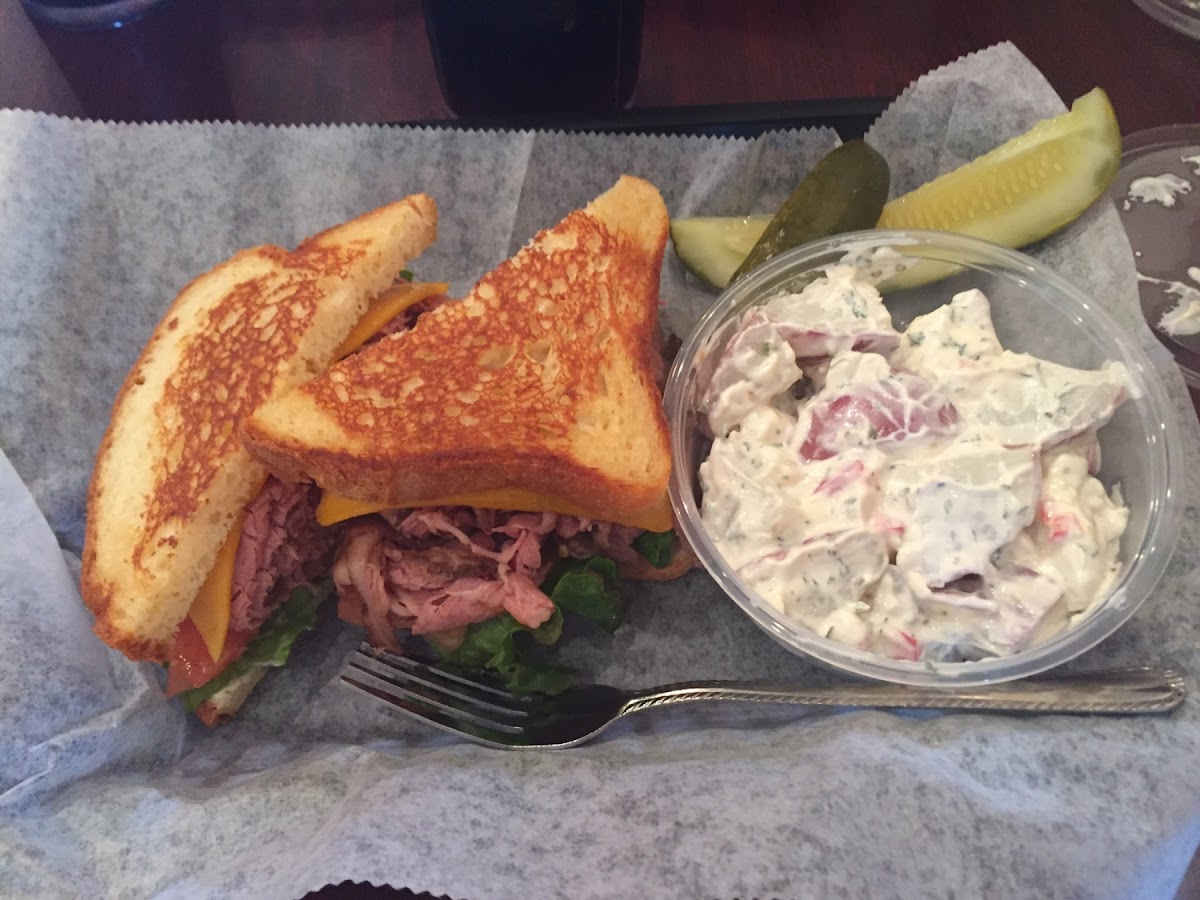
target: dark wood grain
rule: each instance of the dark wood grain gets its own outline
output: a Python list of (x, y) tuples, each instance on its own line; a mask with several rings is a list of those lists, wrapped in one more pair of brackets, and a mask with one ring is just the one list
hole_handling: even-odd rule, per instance
[(1200, 112), (1200, 43), (1171, 31), (1145, 15), (1130, 0), (1096, 0), (1085, 5), (1048, 2), (963, 3), (958, 0), (841, 3), (787, 2), (728, 3), (717, 0), (649, 1), (638, 102), (653, 106), (698, 102), (697, 91), (709, 102), (895, 94), (920, 75), (961, 55), (1007, 39), (1024, 52), (1066, 100), (1099, 85), (1108, 90), (1126, 133), (1160, 124), (1195, 121)]
[[(1092, 0), (1086, 5), (1029, 0), (967, 4), (957, 0), (810, 2), (806, 0), (646, 0), (636, 108), (895, 95), (919, 75), (958, 56), (1007, 39), (1016, 44), (1068, 100), (1099, 84), (1109, 92), (1126, 133), (1156, 125), (1195, 121), (1200, 114), (1200, 43), (1174, 32), (1145, 15), (1129, 0)], [(419, 0), (171, 0), (141, 21), (118, 30), (75, 34), (30, 24), (15, 0), (0, 4), (0, 105), (119, 120), (226, 119), (272, 123), (432, 121), (452, 116), (439, 91)]]

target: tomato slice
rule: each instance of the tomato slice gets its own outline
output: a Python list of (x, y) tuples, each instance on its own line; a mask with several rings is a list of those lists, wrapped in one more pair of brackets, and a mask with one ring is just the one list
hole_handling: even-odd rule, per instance
[(190, 618), (185, 618), (177, 630), (169, 664), (166, 697), (172, 697), (183, 691), (203, 685), (217, 676), (244, 652), (246, 646), (255, 635), (256, 631), (229, 630), (220, 660), (213, 660), (203, 639)]

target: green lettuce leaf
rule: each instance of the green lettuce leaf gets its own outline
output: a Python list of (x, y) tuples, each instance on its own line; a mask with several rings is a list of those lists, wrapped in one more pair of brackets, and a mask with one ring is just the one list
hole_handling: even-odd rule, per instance
[(202, 703), (254, 668), (283, 666), (287, 661), (294, 643), (299, 635), (315, 626), (317, 608), (328, 588), (315, 591), (307, 586), (297, 586), (292, 592), (288, 600), (264, 623), (257, 636), (248, 643), (243, 654), (218, 675), (204, 685), (178, 694), (186, 710), (193, 711)]
[(530, 629), (520, 624), (509, 614), (471, 625), (460, 645), (452, 651), (437, 651), (444, 662), (466, 669), (484, 669), (499, 678), (511, 692), (519, 694), (539, 692), (556, 694), (571, 684), (572, 674), (568, 669), (531, 658), (518, 646), (517, 636), (528, 632), (537, 643), (549, 646), (561, 637), (563, 622), (562, 611), (556, 608), (550, 619), (536, 629)]
[(623, 623), (625, 612), (625, 602), (618, 589), (617, 566), (612, 560), (598, 555), (584, 560), (565, 560), (552, 571), (542, 588), (558, 607), (594, 621), (611, 634)]
[(569, 687), (574, 682), (574, 672), (568, 668), (540, 659), (528, 643), (529, 639), (543, 646), (554, 645), (562, 635), (565, 612), (591, 620), (610, 633), (615, 632), (624, 619), (625, 602), (617, 590), (617, 569), (615, 563), (607, 558), (597, 556), (584, 560), (566, 560), (556, 566), (541, 587), (555, 605), (553, 616), (536, 629), (529, 629), (507, 614), (468, 627), (463, 642), (451, 652), (434, 648), (443, 662), (469, 670), (484, 670), (498, 678), (514, 694), (542, 693), (555, 694)]
[(637, 552), (641, 555), (655, 568), (665, 568), (670, 565), (673, 555), (673, 543), (676, 535), (673, 530), (663, 532), (645, 531), (635, 539), (633, 546)]

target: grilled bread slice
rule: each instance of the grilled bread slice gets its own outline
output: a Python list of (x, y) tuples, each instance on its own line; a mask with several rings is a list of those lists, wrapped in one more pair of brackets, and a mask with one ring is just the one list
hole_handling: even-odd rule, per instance
[(643, 180), (627, 176), (587, 206), (536, 236), (514, 257), (483, 277), (465, 298), (425, 313), (411, 330), (389, 336), (333, 366), (320, 377), (263, 406), (242, 422), (241, 435), (251, 453), (282, 479), (314, 481), (327, 491), (387, 508), (458, 504), (567, 513), (663, 531), (671, 527), (666, 491), (670, 464), (667, 430), (655, 374), (661, 366), (657, 346), (658, 285), (669, 219), (658, 190)]
[(234, 433), (238, 422), (262, 404), (320, 373), (333, 361), (336, 349), (370, 304), (436, 236), (437, 210), (430, 197), (416, 194), (309, 238), (291, 252), (269, 245), (246, 250), (188, 284), (167, 311), (120, 389), (97, 457), (90, 487), (82, 573), (82, 592), (102, 640), (134, 659), (163, 659), (240, 511), (258, 491), (267, 473), (244, 449)]

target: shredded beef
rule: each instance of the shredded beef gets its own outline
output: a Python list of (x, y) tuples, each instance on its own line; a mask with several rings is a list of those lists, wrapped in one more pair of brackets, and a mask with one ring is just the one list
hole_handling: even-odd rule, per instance
[(337, 542), (336, 531), (319, 526), (313, 515), (321, 493), (312, 485), (288, 483), (270, 477), (257, 497), (247, 506), (241, 537), (235, 558), (232, 588), (231, 627), (238, 630), (256, 630), (282, 603), (294, 586), (327, 571), (329, 558)]
[(397, 647), (388, 619), (391, 603), (385, 578), (384, 538), (388, 532), (373, 519), (350, 527), (346, 531), (332, 571), (333, 580), (339, 595), (338, 615), (345, 621), (366, 626), (374, 644), (392, 649)]
[(641, 558), (632, 544), (644, 531), (634, 527), (562, 516), (557, 531), (568, 554), (575, 558), (586, 558), (599, 554), (607, 557), (620, 564), (634, 564)]
[[(560, 552), (580, 559), (602, 553), (619, 564), (639, 561), (633, 542), (642, 530), (573, 516), (460, 507), (387, 510), (355, 521), (344, 530), (332, 572), (339, 597), (338, 614), (344, 621), (365, 626), (372, 645), (399, 650), (395, 632), (406, 628), (440, 646), (455, 647), (461, 640), (465, 627), (508, 612), (520, 623), (534, 629), (551, 617), (555, 605), (539, 587)], [(418, 302), (385, 324), (368, 343), (413, 327), (419, 316), (453, 300), (440, 294)], [(661, 392), (670, 362), (681, 343), (658, 329), (655, 333), (654, 376)]]
[(557, 556), (557, 548), (569, 539), (621, 554), (631, 552), (632, 537), (641, 532), (556, 514), (503, 511), (457, 507), (436, 507), (411, 510), (391, 510), (360, 520), (346, 530), (333, 572), (339, 595), (339, 615), (346, 621), (366, 626), (371, 643), (396, 649), (396, 629), (410, 629), (414, 634), (440, 637), (507, 612), (520, 623), (534, 629), (553, 615), (554, 605), (539, 587)]

